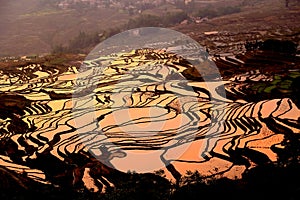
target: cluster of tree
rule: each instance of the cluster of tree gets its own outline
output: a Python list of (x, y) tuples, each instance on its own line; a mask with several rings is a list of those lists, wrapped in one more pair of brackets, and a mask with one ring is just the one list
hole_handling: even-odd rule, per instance
[(162, 16), (153, 15), (147, 14), (142, 14), (135, 18), (130, 19), (127, 24), (123, 27), (119, 27), (113, 28), (103, 31), (100, 35), (99, 32), (89, 33), (82, 31), (75, 37), (68, 42), (70, 43), (66, 46), (59, 44), (52, 47), (52, 54), (67, 53), (86, 53), (88, 52), (99, 43), (104, 40), (112, 36), (125, 30), (142, 27), (167, 27), (179, 23), (188, 18), (188, 15), (184, 11), (180, 12), (168, 12)]
[(161, 25), (160, 17), (158, 16), (147, 14), (143, 14), (138, 17), (139, 18), (131, 19), (129, 20), (127, 24), (127, 28), (130, 29), (143, 26), (157, 26)]
[(245, 46), (246, 50), (250, 51), (251, 50), (257, 50), (257, 49), (265, 51), (270, 51), (280, 53), (284, 53), (292, 55), (290, 56), (295, 56), (297, 52), (297, 47), (298, 45), (292, 41), (288, 40), (269, 39), (268, 39), (264, 41), (257, 41), (257, 40), (252, 42), (246, 41)]
[(49, 7), (55, 7), (62, 1), (60, 0), (50, 0), (52, 1), (46, 0), (39, 0), (38, 3), (38, 4), (41, 8), (45, 8), (45, 6), (47, 7), (51, 6)]
[(191, 0), (187, 2), (184, 0), (175, 0), (174, 3), (175, 7), (184, 11), (188, 13), (191, 13), (195, 11), (195, 8), (196, 10), (198, 6), (196, 4), (196, 0)]
[(204, 17), (213, 18), (217, 17), (241, 12), (241, 8), (237, 6), (229, 6), (216, 8), (214, 7), (208, 6), (204, 8), (199, 10), (197, 14), (197, 16), (204, 18)]
[[(285, 0), (285, 6), (288, 8), (291, 2), (289, 1), (291, 0)], [(300, 0), (291, 1), (294, 3), (296, 2), (298, 5), (300, 2)]]
[[(291, 2), (291, 1), (289, 0), (285, 0), (285, 6), (288, 8)], [(294, 0), (296, 1), (292, 1), (292, 3), (294, 3), (295, 5), (295, 3), (299, 4), (300, 2), (300, 0)]]
[(145, 3), (147, 2), (143, 3), (143, 2), (138, 4), (135, 2), (131, 1), (129, 5), (128, 6), (128, 7), (132, 6), (130, 7), (136, 7), (134, 8), (138, 11), (144, 11), (148, 9), (151, 9), (156, 7), (154, 4), (150, 3)]
[(182, 22), (183, 20), (188, 18), (188, 14), (182, 11), (180, 12), (172, 12), (174, 13), (168, 12), (161, 16), (152, 15), (148, 14), (142, 14), (138, 17), (134, 19), (130, 19), (127, 25), (127, 27), (128, 29), (141, 27), (158, 26), (162, 26), (166, 27), (178, 23)]
[(98, 32), (91, 33), (87, 33), (83, 31), (80, 31), (80, 32), (77, 36), (70, 40), (68, 46), (63, 46), (62, 44), (56, 45), (52, 48), (52, 53), (56, 54), (61, 53), (83, 53), (85, 52), (87, 48), (92, 47), (98, 44), (101, 40), (101, 38), (103, 34), (99, 34)]

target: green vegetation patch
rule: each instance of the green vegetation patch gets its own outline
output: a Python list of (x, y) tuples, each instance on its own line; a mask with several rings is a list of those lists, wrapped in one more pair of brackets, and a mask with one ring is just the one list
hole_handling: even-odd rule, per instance
[(237, 6), (232, 6), (220, 7), (218, 8), (210, 6), (206, 6), (205, 8), (199, 10), (197, 14), (197, 16), (201, 17), (202, 18), (206, 17), (211, 18), (213, 18), (226, 15), (237, 13), (241, 12), (241, 8)]
[(256, 94), (259, 100), (260, 99), (279, 98), (283, 98), (287, 97), (292, 99), (294, 102), (298, 104), (300, 99), (299, 96), (299, 87), (300, 75), (300, 71), (294, 71), (281, 75), (274, 75), (273, 80), (274, 81), (265, 82), (261, 81), (249, 87), (250, 91), (248, 91), (252, 94)]

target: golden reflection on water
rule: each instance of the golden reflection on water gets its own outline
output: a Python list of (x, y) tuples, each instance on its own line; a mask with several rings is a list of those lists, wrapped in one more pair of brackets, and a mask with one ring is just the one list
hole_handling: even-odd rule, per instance
[[(206, 147), (224, 156), (229, 156), (228, 153), (231, 148), (248, 148), (261, 152), (268, 156), (271, 161), (277, 161), (277, 155), (269, 148), (275, 144), (279, 144), (284, 140), (284, 135), (275, 133), (258, 119), (265, 118), (288, 119), (297, 121), (300, 113), (298, 108), (287, 99), (275, 99), (256, 103), (241, 101), (230, 101), (214, 89), (231, 81), (212, 81), (208, 82), (196, 81), (187, 81), (181, 74), (187, 67), (176, 65), (177, 68), (161, 64), (156, 68), (146, 68), (142, 75), (138, 73), (146, 63), (152, 66), (159, 61), (147, 60), (146, 55), (137, 56), (132, 58), (130, 62), (121, 57), (112, 62), (110, 66), (104, 69), (102, 74), (95, 73), (94, 82), (85, 81), (84, 77), (94, 75), (89, 70), (81, 72), (77, 70), (68, 71), (56, 75), (55, 80), (49, 72), (39, 71), (41, 67), (33, 73), (36, 77), (27, 81), (22, 81), (15, 84), (9, 84), (8, 75), (0, 73), (0, 91), (7, 94), (19, 94), (31, 101), (24, 115), (19, 117), (30, 126), (34, 125), (36, 130), (26, 133), (28, 144), (38, 148), (37, 152), (41, 153), (49, 147), (49, 143), (45, 142), (43, 146), (38, 145), (29, 137), (37, 139), (45, 136), (51, 142), (56, 135), (60, 133), (60, 141), (54, 144), (50, 153), (64, 162), (65, 158), (57, 152), (77, 152), (83, 149), (90, 150), (96, 155), (101, 156), (102, 153), (97, 145), (113, 143), (123, 152), (108, 160), (112, 165), (118, 166), (117, 170), (144, 172), (153, 171), (153, 166), (159, 166), (164, 169), (168, 178), (173, 179), (172, 175), (167, 170), (161, 156), (170, 161), (182, 175), (188, 170), (193, 171), (197, 170), (205, 176), (220, 172), (230, 178), (240, 177), (246, 167), (241, 165), (234, 165), (231, 161), (213, 157), (208, 160), (201, 155)], [(44, 172), (1, 160), (0, 165), (19, 171), (24, 170), (28, 173), (45, 180)], [(243, 117), (257, 120), (261, 127), (255, 127), (251, 130), (232, 122)], [(87, 167), (83, 178), (87, 187), (94, 188)], [(214, 106), (208, 94), (197, 90), (197, 88), (208, 90), (217, 100)], [(212, 115), (213, 111), (217, 112), (218, 122), (212, 122), (208, 115)], [(165, 80), (175, 73), (179, 74), (182, 79)], [(12, 140), (18, 144), (19, 137), (23, 137), (20, 133), (13, 136)], [(5, 107), (14, 106), (15, 102), (1, 102)], [(233, 136), (238, 138), (237, 144), (231, 146)], [(87, 91), (92, 88), (92, 94), (81, 95), (83, 91)], [(289, 128), (295, 133), (300, 132), (294, 127)], [(171, 63), (173, 60), (165, 60), (159, 63)], [(46, 111), (43, 105), (49, 107), (52, 111)], [(148, 77), (151, 82), (142, 82)], [(27, 156), (34, 159), (35, 154)], [(73, 92), (79, 88), (79, 93)], [(70, 131), (75, 126), (77, 130)], [(179, 136), (186, 136), (179, 140)], [(1, 156), (8, 160), (8, 156)], [(72, 136), (76, 142), (71, 141)]]

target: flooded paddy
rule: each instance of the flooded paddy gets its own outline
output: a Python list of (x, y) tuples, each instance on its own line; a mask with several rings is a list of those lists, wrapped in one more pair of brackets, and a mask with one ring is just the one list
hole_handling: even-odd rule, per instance
[[(189, 171), (198, 171), (204, 177), (227, 177), (231, 179), (241, 178), (244, 172), (257, 166), (278, 161), (290, 135), (299, 136), (299, 102), (295, 97), (295, 82), (300, 76), (297, 66), (299, 62), (288, 56), (277, 57), (277, 64), (286, 63), (286, 71), (271, 72), (258, 66), (258, 62), (263, 65), (264, 54), (260, 51), (220, 57), (211, 57), (194, 45), (174, 45), (164, 49), (158, 48), (160, 43), (150, 43), (152, 48), (134, 49), (107, 56), (98, 56), (94, 54), (87, 58), (80, 67), (68, 66), (48, 66), (41, 63), (33, 63), (13, 68), (2, 68), (0, 75), (0, 107), (2, 111), (0, 117), (0, 142), (1, 166), (18, 173), (26, 174), (28, 178), (43, 183), (74, 187), (78, 184), (100, 192), (104, 187), (118, 186), (114, 174), (125, 174), (129, 171), (144, 174), (164, 170), (167, 179), (177, 183)], [(239, 72), (238, 66), (248, 66), (247, 70)], [(250, 65), (256, 65), (257, 70), (248, 70)], [(196, 55), (202, 59), (199, 64), (195, 60)], [(196, 48), (198, 55), (193, 54)]]

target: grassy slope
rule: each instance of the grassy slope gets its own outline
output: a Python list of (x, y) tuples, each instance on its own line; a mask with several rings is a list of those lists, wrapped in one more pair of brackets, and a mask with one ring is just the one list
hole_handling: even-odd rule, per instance
[(107, 9), (82, 10), (79, 12), (73, 9), (63, 10), (47, 6), (41, 7), (36, 0), (24, 1), (26, 0), (12, 0), (12, 2), (2, 4), (0, 10), (5, 12), (0, 12), (1, 21), (0, 22), (0, 27), (3, 27), (0, 32), (0, 55), (17, 55), (37, 53), (44, 53), (49, 52), (53, 44), (67, 44), (71, 38), (77, 35), (80, 31), (93, 32), (99, 31), (100, 32), (108, 28), (116, 27), (127, 22), (128, 15), (117, 10)]
[(233, 14), (210, 19), (206, 22), (199, 24), (178, 25), (174, 27), (174, 29), (187, 34), (205, 46), (212, 48), (217, 48), (213, 43), (212, 45), (212, 40), (208, 39), (203, 33), (207, 31), (217, 31), (230, 33), (230, 37), (223, 35), (219, 36), (219, 39), (226, 43), (226, 39), (229, 42), (251, 40), (257, 39), (278, 38), (289, 39), (299, 43), (300, 21), (300, 17), (299, 13), (300, 9), (300, 4), (295, 1), (290, 3), (290, 8), (285, 8), (285, 4), (283, 0), (253, 0), (245, 2), (242, 6), (241, 12)]
[[(13, 55), (25, 55), (39, 53), (46, 53), (51, 51), (52, 46), (59, 44), (66, 44), (81, 31), (92, 32), (96, 31), (100, 32), (109, 28), (119, 27), (126, 24), (130, 17), (137, 17), (131, 16), (119, 10), (108, 9), (80, 10), (80, 12), (73, 9), (63, 10), (47, 6), (41, 6), (38, 0), (13, 0), (7, 1), (1, 0), (0, 9), (0, 56)], [(279, 37), (291, 35), (300, 32), (299, 23), (300, 19), (299, 15), (300, 5), (295, 2), (291, 2), (291, 8), (286, 10), (284, 0), (254, 0), (246, 1), (228, 0), (217, 0), (216, 3), (206, 3), (196, 0), (195, 7), (203, 8), (208, 5), (212, 7), (216, 7), (232, 5), (242, 5), (242, 12), (215, 18), (200, 24), (176, 25), (174, 29), (187, 34), (197, 40), (203, 45), (213, 48), (214, 46), (211, 39), (207, 40), (203, 33), (206, 31), (227, 31), (234, 35), (231, 38), (225, 37), (224, 40), (244, 40), (255, 37), (256, 31), (266, 31), (269, 33), (258, 37)], [(161, 14), (178, 10), (171, 6), (164, 6), (163, 7), (145, 11), (144, 14)], [(299, 43), (299, 36), (291, 38), (295, 41)]]

